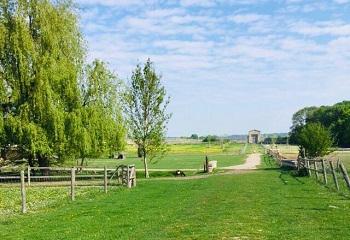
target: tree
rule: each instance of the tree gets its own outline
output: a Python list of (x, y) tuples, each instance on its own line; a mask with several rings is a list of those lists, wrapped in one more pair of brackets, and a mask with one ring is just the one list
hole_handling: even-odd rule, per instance
[(192, 134), (190, 137), (190, 139), (194, 139), (198, 140), (199, 138), (198, 134)]
[(289, 134), (290, 139), (290, 143), (295, 144), (297, 144), (297, 136), (299, 132), (303, 127), (306, 124), (317, 109), (317, 107), (306, 107), (302, 109), (293, 114), (292, 121), (292, 125), (291, 130)]
[(330, 131), (319, 123), (307, 123), (301, 130), (297, 137), (298, 139), (298, 144), (300, 147), (301, 152), (305, 151), (305, 156), (309, 158), (321, 157), (326, 155), (330, 153), (330, 148), (332, 147), (333, 141)]
[(62, 160), (65, 155), (67, 146), (67, 136), (71, 134), (66, 127), (66, 121), (70, 114), (76, 111), (80, 103), (80, 95), (77, 80), (81, 72), (85, 53), (83, 42), (71, 2), (65, 1), (34, 0), (2, 0), (0, 4), (0, 96), (2, 105), (0, 116), (1, 146), (18, 145), (28, 159), (31, 166), (36, 160), (40, 166), (48, 166), (50, 162), (56, 159)]
[(5, 0), (0, 2), (0, 98), (1, 102), (0, 117), (0, 140), (2, 148), (16, 146), (31, 165), (47, 166), (57, 160), (61, 161), (79, 156), (83, 163), (85, 158), (91, 156), (97, 156), (122, 149), (124, 145), (125, 128), (119, 104), (116, 78), (107, 68), (103, 62), (95, 61), (90, 65), (84, 66), (85, 54), (84, 45), (71, 1), (61, 0), (56, 1), (42, 0)]
[(105, 63), (96, 59), (92, 64), (86, 66), (85, 75), (81, 80), (80, 85), (81, 93), (82, 97), (81, 106), (77, 111), (70, 114), (68, 125), (72, 134), (69, 139), (71, 150), (80, 154), (76, 157), (81, 157), (81, 164), (82, 166), (86, 157), (97, 157), (104, 154), (113, 155), (114, 151), (121, 151), (125, 145), (125, 135), (126, 133), (122, 116), (121, 109), (118, 97), (118, 84), (116, 76), (108, 70)]
[(165, 112), (169, 103), (169, 97), (166, 96), (166, 90), (161, 84), (161, 77), (156, 73), (152, 63), (149, 58), (143, 67), (137, 65), (136, 69), (133, 71), (131, 79), (124, 98), (125, 104), (124, 108), (127, 119), (127, 125), (129, 129), (129, 135), (137, 145), (142, 155), (144, 167), (145, 177), (149, 179), (148, 166), (148, 161), (150, 161), (158, 154), (163, 155), (166, 150), (165, 138), (166, 132), (166, 126), (171, 116)]
[(215, 142), (219, 141), (219, 138), (217, 136), (213, 135), (209, 135), (205, 137), (202, 141), (203, 142)]
[(344, 147), (350, 147), (350, 101), (343, 101), (332, 106), (310, 107), (304, 108), (300, 110), (293, 115), (293, 124), (291, 128), (290, 137), (290, 142), (296, 144), (297, 140), (296, 138), (299, 132), (305, 124), (310, 123), (321, 123), (325, 127), (329, 129), (334, 139), (337, 146)]

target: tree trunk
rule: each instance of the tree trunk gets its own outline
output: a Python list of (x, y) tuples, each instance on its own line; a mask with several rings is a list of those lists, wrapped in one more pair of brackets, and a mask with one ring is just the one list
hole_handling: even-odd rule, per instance
[[(39, 167), (49, 167), (49, 160), (47, 156), (39, 154), (37, 154), (37, 156)], [(44, 176), (48, 176), (49, 174), (49, 170), (47, 169), (42, 169), (41, 171)]]
[(142, 151), (141, 147), (138, 146), (138, 151), (137, 149), (138, 156), (139, 158), (144, 157), (143, 154), (143, 149)]
[(209, 171), (208, 167), (209, 161), (208, 156), (206, 156), (205, 161), (205, 172), (208, 173)]
[(34, 167), (34, 156), (31, 154), (29, 154), (28, 157), (28, 164), (30, 167)]
[(147, 163), (146, 154), (144, 154), (143, 159), (144, 164), (145, 178), (149, 178), (148, 166)]

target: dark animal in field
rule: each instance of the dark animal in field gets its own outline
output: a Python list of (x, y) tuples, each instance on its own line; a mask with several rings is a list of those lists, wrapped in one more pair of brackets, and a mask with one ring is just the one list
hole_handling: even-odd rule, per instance
[(175, 175), (176, 177), (180, 176), (185, 177), (186, 176), (184, 172), (180, 170), (176, 170), (175, 173)]
[(125, 155), (123, 154), (119, 154), (117, 158), (117, 159), (124, 160), (125, 159)]

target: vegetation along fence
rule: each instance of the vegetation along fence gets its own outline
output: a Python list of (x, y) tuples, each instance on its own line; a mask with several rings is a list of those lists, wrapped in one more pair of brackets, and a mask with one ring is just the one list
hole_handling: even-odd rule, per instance
[(274, 158), (281, 167), (286, 166), (291, 167), (296, 169), (300, 172), (306, 172), (307, 176), (311, 177), (314, 176), (317, 182), (321, 183), (328, 187), (332, 188), (332, 185), (336, 191), (340, 191), (346, 189), (350, 190), (350, 179), (347, 170), (342, 161), (338, 160), (316, 159), (310, 159), (300, 158), (300, 157), (296, 160), (289, 160), (280, 154), (278, 150), (267, 149), (266, 152), (270, 157)]
[(21, 197), (22, 213), (26, 213), (27, 209), (26, 188), (50, 186), (49, 187), (68, 186), (70, 199), (74, 202), (76, 194), (76, 187), (93, 186), (102, 187), (106, 194), (108, 190), (108, 186), (125, 186), (129, 188), (136, 186), (136, 170), (134, 165), (119, 165), (116, 169), (98, 168), (92, 168), (74, 167), (70, 168), (54, 167), (29, 167), (25, 170), (21, 169), (0, 168), (0, 187), (20, 187)]

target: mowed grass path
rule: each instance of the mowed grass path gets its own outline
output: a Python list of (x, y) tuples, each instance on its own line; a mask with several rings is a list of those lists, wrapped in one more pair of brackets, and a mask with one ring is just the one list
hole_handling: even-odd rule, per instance
[[(161, 159), (154, 159), (149, 165), (149, 169), (202, 169), (206, 154), (209, 158), (209, 160), (218, 160), (218, 167), (224, 167), (236, 165), (244, 163), (248, 153), (261, 148), (258, 146), (252, 145), (248, 145), (245, 153), (241, 153), (244, 148), (245, 144), (233, 143), (227, 143), (223, 145), (217, 143), (215, 144), (201, 143), (203, 144), (177, 144), (169, 145), (169, 152)], [(101, 167), (106, 166), (113, 169), (116, 165), (125, 164), (135, 164), (137, 168), (143, 168), (143, 164), (142, 159), (137, 157), (136, 148), (129, 146), (126, 151), (126, 159), (122, 160), (101, 158), (102, 159), (87, 159), (88, 167)]]
[(135, 189), (115, 189), (106, 194), (98, 194), (94, 196), (82, 198), (73, 203), (66, 203), (58, 205), (51, 210), (0, 220), (0, 239), (157, 239), (350, 239), (350, 232), (348, 226), (350, 219), (350, 200), (325, 188), (308, 178), (295, 178), (287, 172), (272, 169), (270, 170), (260, 170), (252, 173), (220, 176), (213, 176), (208, 179), (176, 181), (140, 181)]

